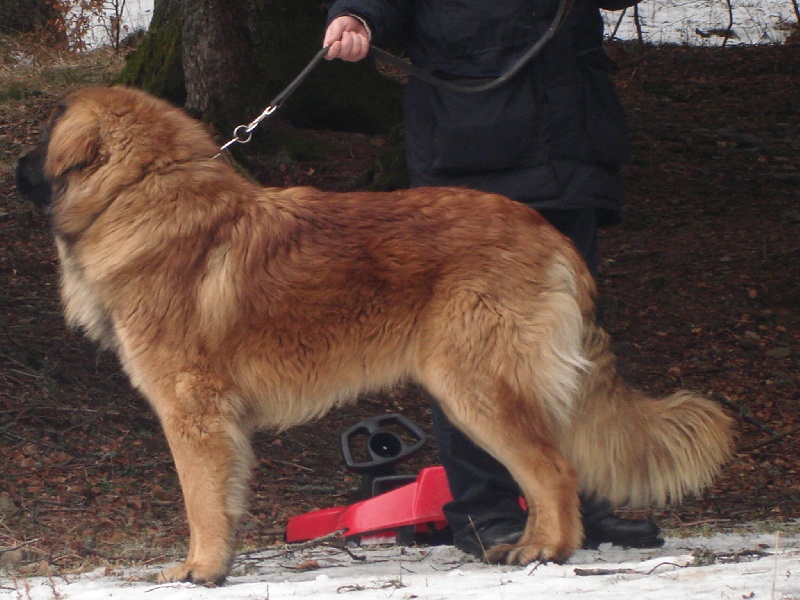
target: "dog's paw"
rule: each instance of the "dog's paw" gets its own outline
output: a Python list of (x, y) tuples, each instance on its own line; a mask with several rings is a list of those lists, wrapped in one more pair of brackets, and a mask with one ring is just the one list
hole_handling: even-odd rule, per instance
[(158, 577), (158, 583), (164, 583), (187, 582), (209, 587), (215, 587), (223, 584), (228, 573), (228, 569), (223, 567), (203, 565), (196, 563), (185, 562), (166, 569), (161, 572)]
[(496, 546), (488, 550), (486, 554), (486, 561), (492, 564), (527, 565), (535, 562), (548, 563), (546, 562), (564, 563), (572, 554), (575, 548), (561, 548), (533, 543), (531, 544), (505, 544)]
[(500, 544), (485, 551), (484, 558), (487, 563), (492, 564), (505, 564), (510, 553), (516, 546), (512, 544)]

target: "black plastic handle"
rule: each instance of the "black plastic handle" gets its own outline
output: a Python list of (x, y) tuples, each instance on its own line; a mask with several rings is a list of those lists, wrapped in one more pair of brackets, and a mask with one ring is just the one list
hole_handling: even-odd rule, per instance
[[(341, 436), (341, 447), (345, 463), (351, 471), (361, 473), (380, 470), (394, 465), (409, 457), (423, 447), (428, 437), (420, 428), (405, 416), (397, 414), (388, 414), (369, 418), (347, 429)], [(360, 462), (354, 457), (353, 450), (354, 438), (367, 435), (366, 450), (369, 459)], [(398, 426), (415, 441), (409, 443), (398, 435), (383, 428), (388, 425)]]

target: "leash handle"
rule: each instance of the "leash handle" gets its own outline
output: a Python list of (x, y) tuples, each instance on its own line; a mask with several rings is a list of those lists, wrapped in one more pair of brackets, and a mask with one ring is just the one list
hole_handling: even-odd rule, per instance
[(247, 144), (252, 138), (252, 133), (262, 121), (276, 111), (296, 89), (326, 55), (330, 47), (326, 46), (321, 49), (318, 52), (306, 66), (282, 92), (275, 97), (262, 113), (247, 125), (242, 124), (236, 127), (233, 132), (233, 137), (219, 148), (219, 152), (213, 157), (215, 159), (231, 146), (236, 143)]

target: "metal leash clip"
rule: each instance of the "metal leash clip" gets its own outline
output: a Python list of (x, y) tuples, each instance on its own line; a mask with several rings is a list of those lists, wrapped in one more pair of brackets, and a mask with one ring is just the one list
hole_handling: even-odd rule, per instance
[(212, 159), (217, 158), (232, 145), (237, 143), (246, 144), (252, 139), (252, 133), (264, 119), (274, 113), (326, 55), (330, 47), (326, 46), (321, 49), (300, 73), (264, 110), (259, 116), (247, 125), (240, 125), (235, 128), (233, 132), (233, 136), (230, 140), (220, 147), (219, 151)]
[(240, 125), (235, 128), (233, 132), (233, 136), (230, 140), (220, 147), (219, 153), (213, 157), (216, 158), (229, 147), (236, 143), (245, 144), (249, 142), (252, 138), (252, 132), (263, 120), (277, 110), (278, 106), (271, 104), (255, 119), (247, 125)]

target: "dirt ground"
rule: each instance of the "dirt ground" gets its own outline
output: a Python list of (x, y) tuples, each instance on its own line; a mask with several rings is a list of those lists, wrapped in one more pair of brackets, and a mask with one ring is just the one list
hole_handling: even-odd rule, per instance
[[(602, 232), (600, 285), (605, 324), (614, 337), (623, 370), (638, 386), (666, 392), (680, 386), (696, 389), (725, 404), (738, 423), (738, 452), (708, 494), (665, 509), (639, 512), (655, 519), (671, 536), (699, 528), (728, 529), (749, 521), (789, 522), (800, 517), (800, 368), (800, 46), (711, 49), (615, 45), (608, 49), (621, 68), (615, 77), (630, 118), (634, 159), (625, 169), (625, 224)], [(7, 57), (0, 66), (0, 453), (0, 570), (5, 561), (15, 573), (61, 572), (123, 562), (149, 563), (170, 560), (184, 553), (187, 533), (179, 488), (163, 435), (145, 402), (129, 386), (115, 358), (64, 328), (58, 301), (56, 261), (46, 218), (17, 198), (9, 167), (25, 146), (36, 139), (50, 107), (69, 88), (101, 79), (116, 66), (111, 58), (103, 69), (57, 60), (33, 67), (48, 80), (40, 84), (19, 74), (18, 66), (28, 59), (22, 54)], [(256, 437), (257, 458), (251, 509), (242, 526), (241, 548), (248, 551), (281, 542), (287, 518), (308, 510), (344, 504), (360, 476), (346, 472), (339, 448), (340, 432), (370, 415), (401, 412), (430, 433), (429, 410), (413, 387), (371, 397), (313, 423), (278, 435), (266, 431)], [(344, 191), (362, 186), (377, 154), (388, 144), (384, 137), (326, 132), (306, 132), (329, 150), (306, 161), (286, 156), (256, 157), (260, 179), (271, 185), (307, 184)], [(409, 473), (437, 461), (433, 442), (400, 469)]]

